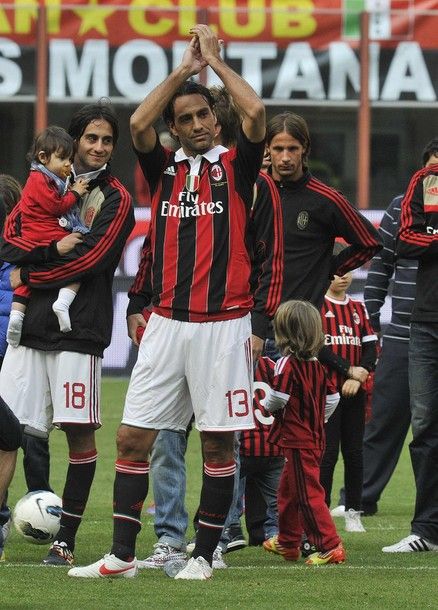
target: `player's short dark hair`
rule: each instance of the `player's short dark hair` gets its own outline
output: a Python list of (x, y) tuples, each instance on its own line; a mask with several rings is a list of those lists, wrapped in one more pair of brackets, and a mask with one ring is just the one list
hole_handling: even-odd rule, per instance
[(422, 158), (423, 166), (425, 166), (429, 160), (432, 155), (434, 154), (438, 155), (438, 137), (435, 137), (427, 144), (423, 150), (422, 154)]
[(35, 137), (27, 155), (27, 159), (30, 163), (34, 161), (39, 163), (39, 153), (42, 152), (48, 157), (57, 152), (65, 158), (73, 158), (74, 152), (74, 143), (73, 139), (64, 128), (58, 126), (52, 125), (43, 130), (35, 136)]
[(278, 308), (273, 321), (276, 343), (281, 353), (285, 355), (292, 354), (297, 358), (303, 360), (307, 360), (317, 356), (324, 344), (324, 336), (322, 328), (321, 314), (310, 302), (298, 300), (290, 300), (281, 304)]
[(209, 89), (200, 83), (196, 82), (192, 80), (188, 80), (183, 83), (176, 91), (164, 109), (163, 114), (163, 120), (168, 126), (174, 123), (175, 114), (174, 110), (175, 100), (179, 97), (187, 95), (191, 95), (198, 94), (205, 98), (206, 101), (211, 110), (214, 111), (214, 99)]
[(114, 109), (110, 102), (107, 98), (103, 98), (96, 103), (85, 105), (75, 112), (71, 118), (68, 132), (75, 141), (79, 141), (85, 130), (92, 121), (101, 119), (105, 120), (111, 125), (112, 129), (113, 144), (116, 146), (119, 136), (119, 123)]
[(235, 145), (239, 129), (242, 121), (241, 116), (231, 96), (224, 86), (212, 86), (210, 88), (214, 101), (214, 110), (216, 115), (217, 121), (221, 128), (220, 134), (220, 138), (222, 145), (229, 148)]
[(0, 200), (4, 207), (7, 216), (12, 210), (18, 202), (21, 196), (22, 188), (20, 184), (13, 176), (6, 174), (0, 174)]
[(300, 142), (304, 149), (303, 160), (303, 167), (307, 169), (307, 162), (311, 147), (311, 142), (310, 135), (307, 123), (303, 117), (297, 114), (290, 112), (283, 112), (285, 113), (278, 114), (268, 121), (266, 129), (266, 143), (268, 147), (272, 140), (277, 134), (285, 132)]

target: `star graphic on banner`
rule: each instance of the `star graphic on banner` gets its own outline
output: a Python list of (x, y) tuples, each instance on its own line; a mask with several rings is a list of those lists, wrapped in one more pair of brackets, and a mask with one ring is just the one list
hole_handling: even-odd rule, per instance
[(81, 19), (81, 23), (79, 31), (79, 35), (83, 35), (90, 30), (95, 30), (105, 36), (109, 33), (106, 26), (105, 19), (114, 13), (116, 9), (110, 8), (104, 8), (99, 5), (99, 0), (89, 0), (87, 5), (83, 5), (83, 8), (76, 8), (72, 11)]

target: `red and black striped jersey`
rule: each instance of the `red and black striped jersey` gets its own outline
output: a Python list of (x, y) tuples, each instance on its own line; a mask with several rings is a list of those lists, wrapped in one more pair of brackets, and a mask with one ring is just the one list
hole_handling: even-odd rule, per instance
[(438, 286), (437, 282), (438, 262), (438, 164), (434, 164), (420, 170), (413, 175), (401, 204), (401, 211), (400, 226), (396, 251), (398, 257), (419, 260), (416, 295), (411, 321), (438, 323)]
[(254, 378), (254, 388), (253, 405), (255, 428), (251, 430), (245, 430), (241, 432), (240, 441), (240, 454), (244, 456), (259, 457), (274, 457), (282, 455), (282, 451), (280, 447), (269, 442), (268, 439), (274, 417), (264, 409), (265, 400), (268, 395), (273, 379), (275, 363), (267, 357), (259, 359)]
[(323, 449), (325, 442), (324, 419), (327, 389), (327, 381), (326, 372), (323, 366), (317, 359), (305, 360), (299, 360), (291, 356), (286, 356), (279, 359), (275, 364), (274, 375), (272, 381), (272, 392), (287, 401), (284, 408), (276, 412), (269, 437), (269, 441), (281, 447), (311, 449)]
[(246, 314), (253, 308), (253, 298), (250, 284), (251, 264), (251, 251), (247, 242), (254, 189), (263, 154), (264, 143), (250, 143), (241, 130), (236, 148), (229, 149), (219, 146), (193, 159), (186, 156), (180, 148), (176, 153), (163, 149), (158, 139), (154, 150), (147, 154), (136, 153), (152, 194), (151, 219), (150, 231), (144, 246), (143, 255), (135, 281), (130, 291), (130, 297), (145, 292), (145, 286), (151, 285), (153, 310), (164, 316), (180, 320), (199, 322), (236, 318)]
[[(352, 299), (348, 294), (343, 301), (334, 300), (326, 295), (321, 311), (326, 347), (348, 363), (348, 367), (361, 365), (363, 345), (370, 342), (377, 343), (377, 337), (372, 328), (364, 302)], [(327, 372), (330, 379), (337, 389), (341, 389), (346, 377), (339, 371), (327, 366)]]

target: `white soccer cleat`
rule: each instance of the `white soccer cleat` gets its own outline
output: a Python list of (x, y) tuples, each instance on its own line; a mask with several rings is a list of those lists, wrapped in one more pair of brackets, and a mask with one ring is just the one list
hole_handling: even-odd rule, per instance
[(131, 578), (136, 576), (138, 571), (137, 562), (135, 558), (130, 562), (126, 562), (118, 558), (112, 554), (106, 554), (103, 559), (87, 566), (73, 568), (68, 571), (68, 575), (72, 577), (87, 578), (117, 578), (115, 577)]
[(416, 552), (433, 551), (438, 552), (438, 545), (434, 544), (415, 534), (411, 534), (395, 544), (390, 546), (383, 547), (381, 551), (388, 553), (399, 553)]
[(345, 531), (348, 532), (362, 533), (366, 532), (366, 531), (361, 521), (361, 512), (350, 508), (349, 510), (345, 512)]
[(167, 544), (157, 543), (154, 546), (154, 551), (152, 555), (143, 560), (138, 560), (137, 564), (139, 569), (147, 568), (148, 569), (161, 569), (168, 561), (187, 560), (187, 553), (179, 549), (177, 549)]
[(338, 505), (337, 507), (333, 508), (330, 512), (331, 516), (334, 517), (344, 517), (345, 515), (345, 506), (343, 505)]
[(195, 558), (191, 558), (183, 569), (176, 574), (175, 579), (198, 580), (207, 580), (211, 578), (213, 573), (212, 567), (208, 563), (203, 557), (199, 557)]

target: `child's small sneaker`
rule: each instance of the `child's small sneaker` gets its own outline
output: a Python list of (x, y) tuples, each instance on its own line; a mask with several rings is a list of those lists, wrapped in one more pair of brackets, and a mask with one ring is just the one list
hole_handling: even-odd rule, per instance
[(301, 553), (299, 548), (286, 548), (278, 543), (278, 536), (276, 535), (268, 539), (263, 542), (263, 547), (266, 551), (274, 553), (283, 556), (284, 559), (288, 561), (296, 561), (301, 557)]
[(345, 550), (341, 542), (334, 548), (327, 552), (323, 552), (315, 553), (309, 556), (305, 563), (308, 565), (323, 565), (331, 563), (333, 564), (337, 564), (345, 562), (346, 558)]
[(190, 559), (182, 570), (177, 573), (174, 578), (176, 579), (195, 580), (208, 580), (212, 577), (213, 573), (213, 569), (209, 564), (203, 557), (199, 556), (199, 557)]
[(361, 521), (361, 512), (351, 508), (345, 512), (345, 531), (347, 532), (362, 533), (366, 532), (366, 531)]
[(345, 515), (345, 505), (338, 505), (337, 507), (333, 508), (330, 512), (331, 516), (334, 517), (344, 517)]

